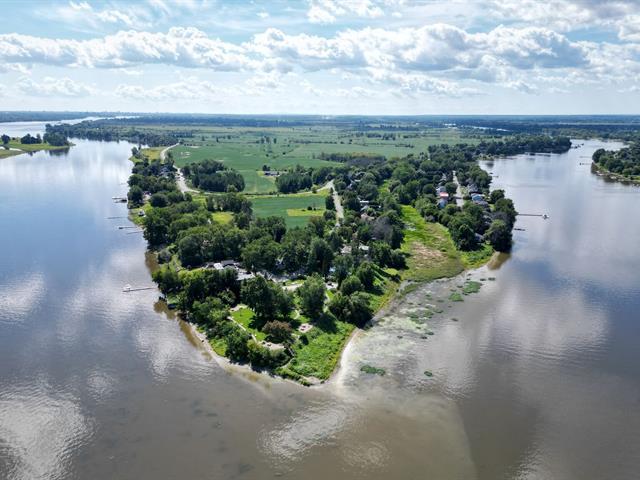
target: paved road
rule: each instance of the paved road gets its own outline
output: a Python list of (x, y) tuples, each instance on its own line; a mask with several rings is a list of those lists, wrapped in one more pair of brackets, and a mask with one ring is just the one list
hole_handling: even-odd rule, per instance
[(455, 170), (453, 173), (453, 179), (457, 186), (456, 197), (456, 202), (459, 207), (462, 207), (464, 203), (463, 195), (460, 184), (457, 177)]
[[(192, 192), (196, 193), (199, 191), (188, 187), (185, 180), (181, 170), (178, 167), (177, 172), (177, 177), (176, 179), (179, 190), (183, 193)], [(160, 160), (163, 161), (165, 160), (166, 154), (170, 149), (179, 145), (178, 143), (167, 147), (160, 152)]]
[(333, 180), (331, 180), (326, 184), (319, 190), (332, 189), (333, 193), (333, 198), (335, 206), (336, 214), (336, 225), (338, 225), (340, 220), (344, 218), (344, 210), (341, 203), (340, 198), (335, 189)]

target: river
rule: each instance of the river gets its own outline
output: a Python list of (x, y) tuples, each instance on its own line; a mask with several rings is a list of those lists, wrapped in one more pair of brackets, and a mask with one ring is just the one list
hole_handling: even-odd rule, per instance
[[(632, 478), (639, 468), (640, 390), (640, 326), (639, 188), (606, 182), (578, 163), (601, 144), (595, 141), (559, 156), (520, 156), (484, 166), (496, 175), (495, 186), (505, 188), (521, 213), (547, 213), (551, 218), (520, 217), (511, 257), (471, 274), (483, 287), (460, 302), (449, 302), (450, 293), (464, 278), (438, 282), (418, 289), (390, 307), (379, 324), (358, 336), (345, 353), (344, 366), (327, 386), (308, 388), (253, 373), (212, 359), (183, 323), (162, 309), (156, 290), (122, 293), (122, 285), (149, 286), (152, 260), (146, 256), (143, 236), (116, 228), (127, 223), (126, 207), (110, 199), (126, 192), (131, 144), (74, 140), (75, 146), (61, 156), (43, 152), (0, 160), (0, 479), (191, 479), (346, 478), (569, 479)], [(428, 306), (437, 311), (427, 324), (410, 317)], [(364, 362), (387, 370), (383, 377), (359, 371)]]

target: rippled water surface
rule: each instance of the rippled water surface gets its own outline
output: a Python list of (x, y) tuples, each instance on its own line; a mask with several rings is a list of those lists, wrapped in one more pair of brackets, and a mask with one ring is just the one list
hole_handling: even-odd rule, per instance
[[(604, 182), (580, 165), (598, 145), (593, 141), (562, 156), (521, 156), (485, 165), (523, 213), (549, 213), (550, 219), (520, 218), (513, 255), (476, 272), (419, 288), (392, 306), (379, 324), (358, 336), (347, 349), (343, 367), (329, 385), (311, 390), (256, 374), (212, 360), (186, 326), (162, 310), (154, 290), (123, 294), (122, 285), (150, 286), (149, 263), (141, 235), (116, 229), (127, 222), (125, 206), (111, 202), (111, 196), (125, 194), (131, 144), (78, 141), (68, 154), (56, 157), (45, 152), (0, 159), (0, 479), (204, 478), (420, 478), (633, 478), (640, 466), (640, 348), (640, 255), (639, 188)], [(480, 291), (453, 303), (449, 297), (471, 278), (481, 283)], [(363, 363), (386, 369), (384, 377), (360, 372)]]

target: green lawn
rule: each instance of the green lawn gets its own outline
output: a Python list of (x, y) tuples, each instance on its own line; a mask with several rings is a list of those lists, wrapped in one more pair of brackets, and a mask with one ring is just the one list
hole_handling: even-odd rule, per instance
[(245, 327), (245, 329), (255, 337), (257, 341), (262, 341), (266, 339), (266, 334), (259, 330), (254, 320), (254, 313), (249, 307), (244, 307), (239, 309), (232, 312), (231, 313), (232, 318), (239, 324)]
[(328, 319), (317, 323), (315, 327), (306, 334), (309, 342), (306, 346), (299, 342), (294, 346), (295, 356), (287, 366), (292, 371), (299, 375), (327, 380), (335, 368), (345, 344), (355, 327), (351, 324), (336, 320), (332, 322)]
[(213, 212), (211, 215), (212, 219), (217, 222), (222, 223), (224, 224), (229, 223), (233, 220), (233, 214), (229, 212)]
[(4, 158), (22, 154), (22, 153), (33, 152), (44, 150), (64, 150), (70, 148), (70, 146), (54, 146), (47, 143), (31, 144), (22, 144), (18, 139), (11, 139), (7, 145), (0, 145), (0, 158)]
[[(252, 206), (255, 215), (259, 217), (276, 216), (282, 216), (285, 220), (287, 227), (303, 226), (307, 224), (308, 220), (311, 216), (315, 216), (322, 215), (325, 209), (325, 195), (319, 194), (305, 193), (307, 194), (296, 194), (272, 196), (257, 196), (251, 198)], [(316, 210), (306, 210), (310, 206)]]

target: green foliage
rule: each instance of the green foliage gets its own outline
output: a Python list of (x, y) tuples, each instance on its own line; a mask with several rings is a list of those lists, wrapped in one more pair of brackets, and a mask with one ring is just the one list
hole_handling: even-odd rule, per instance
[(263, 321), (278, 319), (287, 319), (293, 310), (293, 301), (290, 295), (286, 292), (277, 284), (259, 275), (243, 282), (241, 289), (241, 297), (242, 301), (254, 310), (257, 318)]
[(341, 321), (352, 323), (358, 326), (362, 326), (373, 317), (373, 313), (370, 304), (368, 295), (362, 292), (356, 292), (350, 295), (345, 295), (338, 291), (333, 297), (329, 303), (328, 307), (332, 314)]
[(344, 295), (349, 295), (356, 292), (363, 291), (364, 287), (358, 276), (354, 275), (350, 275), (341, 283), (340, 288), (340, 292)]
[(289, 323), (284, 322), (275, 320), (266, 323), (262, 329), (262, 331), (266, 334), (268, 339), (275, 342), (280, 343), (291, 343), (292, 339), (292, 329)]
[(512, 244), (512, 232), (506, 222), (496, 218), (491, 224), (485, 235), (485, 239), (492, 245), (495, 250), (502, 252), (506, 252), (510, 251)]
[(300, 299), (302, 311), (306, 316), (313, 319), (319, 317), (323, 311), (326, 292), (326, 287), (322, 278), (316, 275), (312, 275), (307, 278), (302, 285), (298, 288), (297, 293)]
[(375, 268), (371, 262), (365, 261), (360, 264), (356, 271), (356, 274), (361, 283), (366, 290), (370, 290), (374, 288), (376, 273)]
[(310, 272), (315, 272), (325, 276), (328, 274), (333, 258), (333, 251), (327, 242), (320, 238), (315, 238), (311, 241), (310, 245), (307, 263), (307, 267)]
[(365, 373), (378, 375), (380, 376), (384, 376), (386, 372), (384, 369), (367, 365), (363, 365), (360, 369), (361, 371)]

